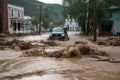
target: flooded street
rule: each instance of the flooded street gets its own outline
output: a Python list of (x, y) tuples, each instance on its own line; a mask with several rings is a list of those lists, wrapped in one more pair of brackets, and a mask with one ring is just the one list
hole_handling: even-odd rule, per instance
[[(60, 58), (49, 57), (39, 56), (35, 56), (25, 57), (21, 56), (24, 51), (18, 50), (12, 50), (6, 49), (8, 50), (0, 50), (0, 80), (120, 80), (120, 63), (112, 63), (108, 61), (102, 61), (96, 58), (91, 57), (91, 55), (82, 55), (82, 58), (75, 58), (77, 57), (67, 58), (62, 57)], [(112, 46), (110, 47), (104, 47), (98, 46), (95, 44), (90, 43), (88, 40), (80, 36), (79, 37), (77, 32), (69, 32), (70, 41), (55, 41), (60, 44), (59, 45), (54, 47), (52, 46), (46, 49), (47, 52), (58, 50), (63, 48), (67, 48), (65, 47), (68, 46), (74, 45), (75, 41), (79, 41), (80, 40), (88, 42), (88, 44), (95, 46), (96, 46), (102, 50), (106, 50), (105, 49), (109, 52), (112, 49), (115, 49), (119, 54), (120, 50), (119, 52), (120, 47), (117, 47), (113, 48)], [(31, 36), (17, 37), (17, 38), (17, 39), (27, 41), (36, 41), (45, 40), (47, 39), (49, 35), (48, 34), (44, 34), (42, 35)], [(12, 38), (6, 38), (6, 40), (8, 40), (16, 38), (16, 37)], [(113, 52), (111, 53), (114, 53), (114, 50), (112, 50)]]
[(49, 34), (50, 33), (45, 33), (41, 35), (31, 35), (25, 36), (19, 37), (21, 36), (17, 36), (13, 37), (15, 36), (11, 37), (7, 37), (6, 40), (10, 40), (17, 39), (21, 40), (28, 41), (40, 40), (44, 40), (48, 38)]

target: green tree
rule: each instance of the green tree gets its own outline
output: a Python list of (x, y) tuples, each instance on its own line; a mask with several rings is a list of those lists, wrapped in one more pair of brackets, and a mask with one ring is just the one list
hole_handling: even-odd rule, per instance
[(44, 6), (41, 11), (41, 20), (43, 24), (41, 25), (45, 28), (48, 28), (49, 27), (49, 23), (53, 20), (52, 19), (49, 15), (48, 13), (49, 11), (47, 7), (45, 6)]
[(89, 10), (88, 5), (88, 1), (86, 0), (63, 0), (63, 4), (66, 5), (63, 7), (65, 8), (64, 11), (65, 18), (67, 14), (68, 16), (68, 13), (71, 17), (72, 18), (78, 19), (77, 20), (78, 22), (80, 27), (81, 27), (82, 30), (85, 35), (86, 33), (87, 29), (86, 31), (87, 28), (86, 27), (88, 16), (88, 8)]
[(35, 16), (32, 16), (31, 22), (33, 22), (31, 23), (37, 25), (39, 21), (39, 18)]
[[(91, 33), (93, 29), (93, 11), (94, 11), (93, 7), (94, 3), (93, 5), (93, 0), (63, 0), (64, 10), (63, 8), (64, 12), (63, 13), (65, 17), (69, 14), (71, 17), (77, 19), (79, 23), (78, 23), (82, 30), (85, 35), (89, 35), (90, 31)], [(109, 7), (115, 5), (113, 6), (117, 6), (120, 7), (120, 0), (97, 0), (97, 23), (98, 27), (100, 23), (102, 20), (105, 20), (109, 18), (110, 14)]]

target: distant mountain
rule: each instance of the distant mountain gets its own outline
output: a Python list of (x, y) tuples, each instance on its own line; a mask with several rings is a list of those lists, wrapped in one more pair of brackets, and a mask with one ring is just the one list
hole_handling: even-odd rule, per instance
[(45, 4), (48, 9), (49, 15), (53, 17), (52, 18), (56, 19), (60, 19), (63, 18), (62, 12), (62, 8), (63, 9), (61, 5), (55, 4)]
[[(41, 2), (40, 2), (36, 0), (8, 0), (9, 5), (10, 4), (19, 6), (24, 7), (25, 15), (28, 16), (38, 16), (39, 14), (39, 10), (40, 12), (39, 7)], [(54, 20), (58, 19), (62, 19), (63, 18), (62, 13), (62, 5), (54, 4), (48, 4), (42, 3), (42, 7), (44, 8), (45, 6), (47, 8), (47, 12), (50, 17)]]

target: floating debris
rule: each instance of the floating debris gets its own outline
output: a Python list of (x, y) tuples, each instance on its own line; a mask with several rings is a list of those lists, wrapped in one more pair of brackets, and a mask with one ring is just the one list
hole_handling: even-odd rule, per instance
[(100, 45), (110, 46), (111, 45), (116, 46), (120, 46), (120, 38), (107, 38), (109, 39), (97, 41), (97, 44)]

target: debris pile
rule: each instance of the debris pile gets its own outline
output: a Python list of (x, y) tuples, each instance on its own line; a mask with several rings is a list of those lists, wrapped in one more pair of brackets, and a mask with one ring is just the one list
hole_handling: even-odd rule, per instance
[(69, 47), (68, 49), (64, 50), (63, 51), (63, 56), (68, 58), (72, 57), (76, 57), (81, 58), (81, 52), (80, 52), (78, 47)]
[(32, 46), (30, 42), (18, 41), (20, 40), (15, 39), (14, 40), (9, 42), (9, 46), (13, 49), (19, 48), (21, 50), (26, 50), (32, 48)]
[[(77, 46), (78, 46), (80, 51), (82, 55), (94, 55), (107, 56), (107, 58), (110, 54), (108, 52), (97, 49), (97, 47), (94, 47), (87, 44), (87, 42), (83, 41), (82, 43), (82, 41), (78, 43)], [(76, 44), (76, 43), (75, 42), (75, 44)]]
[(76, 40), (75, 45), (78, 44), (85, 44), (86, 46), (87, 42), (85, 41), (77, 41)]
[(100, 45), (110, 46), (111, 45), (116, 46), (120, 46), (120, 38), (109, 38), (105, 40), (98, 41), (97, 44)]
[(80, 45), (78, 46), (80, 51), (83, 55), (90, 55), (91, 53), (90, 54), (91, 49), (90, 46), (86, 45)]
[(15, 39), (14, 40), (8, 41), (3, 40), (1, 41), (0, 39), (0, 44), (3, 48), (4, 45), (4, 47), (8, 47), (13, 49), (26, 50), (32, 48), (32, 46), (30, 42), (26, 42)]
[[(3, 48), (9, 47), (10, 48), (16, 50), (25, 50), (30, 49), (34, 47), (42, 47), (49, 46), (47, 47), (52, 46), (58, 46), (59, 44), (54, 41), (50, 41), (46, 40), (47, 41), (41, 40), (41, 41), (34, 44), (32, 41), (30, 42), (21, 41), (16, 39), (8, 41), (3, 39), (0, 39), (0, 50), (5, 50)], [(39, 46), (39, 44), (40, 44), (40, 45)]]
[(88, 46), (86, 41), (77, 41), (75, 42), (75, 46), (77, 46), (78, 47), (80, 52), (84, 55), (90, 55), (91, 54), (90, 51), (90, 49), (91, 51), (90, 46)]
[(2, 46), (6, 46), (7, 44), (7, 43), (4, 39), (0, 39), (0, 45)]
[[(94, 49), (92, 48), (88, 45), (86, 44), (88, 43), (83, 44), (83, 42), (81, 43), (81, 42), (76, 45), (70, 46), (69, 46), (63, 49), (55, 51), (51, 51), (47, 52), (46, 49), (46, 48), (50, 48), (48, 47), (41, 47), (41, 49), (34, 49), (24, 52), (22, 56), (27, 57), (36, 56), (51, 57), (60, 58), (60, 57), (64, 58), (68, 58), (75, 57), (81, 58), (81, 55), (98, 55), (105, 56), (109, 56), (107, 52), (99, 50), (98, 51), (95, 47)], [(43, 40), (42, 43), (45, 43)]]
[(41, 56), (45, 54), (45, 50), (44, 52), (43, 49), (31, 49), (33, 50), (29, 50), (23, 53), (22, 56), (26, 57), (30, 56), (28, 57), (35, 56)]
[(92, 54), (90, 55), (94, 55), (107, 56), (108, 58), (109, 54), (105, 51), (102, 51), (97, 49), (91, 49), (90, 53)]
[[(101, 51), (96, 49), (91, 48), (87, 43), (88, 42), (81, 41), (77, 41), (76, 40), (75, 45), (69, 46), (61, 50), (53, 51), (54, 52), (49, 52), (45, 51), (45, 49), (50, 47), (53, 46), (58, 46), (59, 44), (57, 42), (53, 41), (45, 40), (47, 41), (42, 40), (39, 42), (36, 43), (40, 43), (48, 46), (41, 46), (40, 44), (40, 46), (36, 44), (34, 45), (33, 46), (32, 42), (28, 42), (22, 41), (16, 39), (9, 41), (5, 41), (4, 39), (0, 39), (0, 46), (1, 44), (0, 50), (4, 50), (4, 46), (7, 47), (8, 47), (15, 50), (26, 50), (28, 51), (24, 52), (22, 56), (26, 57), (37, 56), (53, 57), (59, 58), (62, 57), (68, 58), (73, 57), (77, 57), (81, 58), (81, 55), (97, 55), (108, 56), (108, 55), (105, 51)], [(37, 49), (33, 49), (33, 47), (35, 48)], [(32, 50), (29, 50), (30, 49)]]
[(58, 45), (55, 41), (51, 41), (47, 40), (46, 41), (42, 40), (39, 42), (49, 46), (58, 46)]
[(4, 50), (7, 45), (7, 43), (4, 39), (0, 39), (0, 50)]
[(0, 37), (6, 37), (9, 36), (3, 33), (0, 33)]
[(78, 48), (76, 47), (70, 47), (67, 49), (63, 49), (58, 51), (48, 52), (45, 51), (45, 48), (43, 49), (44, 48), (40, 49), (35, 49), (27, 51), (22, 54), (22, 56), (26, 57), (37, 56), (50, 57), (60, 58), (61, 57), (67, 58), (74, 57), (81, 57), (81, 54)]

